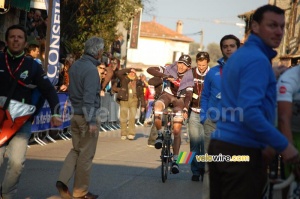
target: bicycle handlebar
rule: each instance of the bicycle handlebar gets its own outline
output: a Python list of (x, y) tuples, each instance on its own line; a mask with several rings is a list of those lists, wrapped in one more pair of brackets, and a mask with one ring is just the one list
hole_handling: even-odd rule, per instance
[(291, 173), (287, 179), (283, 180), (278, 183), (274, 184), (273, 189), (275, 190), (279, 190), (284, 188), (288, 186), (294, 181), (295, 177), (293, 173)]

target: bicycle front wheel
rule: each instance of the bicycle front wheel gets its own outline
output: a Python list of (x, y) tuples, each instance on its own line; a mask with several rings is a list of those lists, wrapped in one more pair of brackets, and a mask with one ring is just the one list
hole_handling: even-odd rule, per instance
[(162, 182), (164, 183), (167, 179), (168, 172), (169, 160), (170, 151), (168, 149), (168, 147), (167, 147), (165, 142), (163, 142), (163, 144), (161, 154), (161, 162), (162, 160), (161, 172)]

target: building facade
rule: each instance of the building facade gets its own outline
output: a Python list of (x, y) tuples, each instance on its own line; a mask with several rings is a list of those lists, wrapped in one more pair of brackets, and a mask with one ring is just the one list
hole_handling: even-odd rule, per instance
[(182, 34), (183, 25), (182, 21), (178, 21), (176, 25), (176, 30), (172, 30), (156, 22), (154, 17), (152, 21), (142, 22), (140, 24), (140, 28), (137, 45), (133, 49), (128, 44), (127, 55), (127, 67), (141, 68), (145, 69), (151, 66), (157, 66), (164, 65), (168, 63), (172, 63), (178, 59), (182, 54), (189, 54), (189, 46), (193, 39), (187, 37)]
[[(299, 0), (269, 0), (269, 4), (275, 5), (285, 10), (285, 16), (286, 22), (285, 31), (285, 35), (281, 44), (277, 50), (278, 54), (276, 58), (273, 61), (273, 65), (284, 65), (288, 67), (296, 65), (300, 63), (300, 47), (299, 49), (300, 41), (300, 4)], [(240, 15), (238, 17), (243, 19), (246, 23), (244, 40), (246, 40), (249, 34), (250, 27), (253, 11), (254, 10), (247, 12)]]

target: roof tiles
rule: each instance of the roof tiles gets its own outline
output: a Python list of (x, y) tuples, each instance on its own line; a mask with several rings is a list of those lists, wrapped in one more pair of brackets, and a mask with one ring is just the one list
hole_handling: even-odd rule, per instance
[(149, 21), (151, 22), (141, 22), (141, 26), (140, 35), (142, 37), (146, 37), (155, 38), (172, 40), (176, 41), (189, 42), (193, 42), (194, 40), (177, 32), (166, 27), (154, 21)]

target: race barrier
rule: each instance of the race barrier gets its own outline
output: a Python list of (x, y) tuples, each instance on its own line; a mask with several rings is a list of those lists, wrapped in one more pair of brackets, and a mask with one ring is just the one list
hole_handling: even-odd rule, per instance
[[(71, 104), (68, 93), (58, 93), (59, 100), (60, 104), (60, 112), (62, 116), (63, 122), (62, 126), (56, 127), (51, 127), (50, 123), (51, 117), (51, 113), (49, 105), (47, 101), (44, 104), (39, 114), (35, 116), (33, 121), (31, 130), (34, 141), (39, 144), (43, 146), (47, 144), (41, 137), (46, 138), (55, 144), (56, 141), (49, 135), (49, 131), (53, 130), (57, 132), (58, 137), (64, 140), (70, 140), (71, 132), (69, 129), (70, 125), (70, 121), (73, 113)], [(97, 115), (101, 122), (100, 131), (111, 131), (116, 130), (120, 128), (119, 123), (120, 107), (116, 100), (116, 94), (113, 95), (109, 93), (104, 94), (106, 95), (101, 97), (101, 106), (99, 110), (97, 110)], [(137, 124), (142, 125), (138, 120), (140, 116), (140, 108), (138, 108), (136, 116)]]
[[(55, 144), (56, 140), (49, 136), (49, 130), (57, 130), (57, 134), (61, 139), (66, 140), (70, 140), (69, 136), (65, 134), (67, 131), (67, 134), (71, 135), (71, 133), (68, 129), (70, 126), (70, 120), (72, 116), (72, 109), (68, 93), (58, 93), (59, 100), (60, 104), (60, 112), (62, 116), (63, 122), (62, 126), (56, 127), (51, 127), (50, 123), (51, 117), (51, 113), (49, 105), (47, 101), (46, 101), (39, 114), (35, 116), (32, 124), (31, 133), (32, 131), (34, 141), (41, 145), (46, 145), (46, 142), (41, 139), (41, 135), (45, 133), (45, 137)], [(109, 92), (104, 94), (106, 95), (101, 97), (101, 107), (98, 111), (101, 123), (101, 131), (108, 131), (115, 130), (119, 129), (119, 105), (116, 101), (116, 94), (112, 96)]]
[(47, 101), (46, 101), (39, 114), (34, 117), (34, 120), (32, 124), (32, 130), (31, 128), (32, 133), (36, 132), (40, 132), (50, 130), (62, 130), (70, 126), (71, 104), (69, 100), (69, 97), (67, 93), (58, 93), (59, 100), (61, 109), (60, 112), (62, 114), (63, 124), (60, 126), (55, 128), (50, 126), (51, 113), (49, 105)]
[(105, 131), (115, 130), (119, 128), (118, 121), (119, 123), (119, 111), (120, 107), (118, 103), (116, 101), (116, 94), (105, 93), (105, 97), (104, 95), (101, 99), (101, 103), (100, 116), (101, 126), (100, 128), (101, 130), (107, 132)]
[[(70, 140), (70, 138), (64, 134), (64, 129), (68, 128), (70, 126), (71, 110), (71, 104), (69, 100), (69, 95), (66, 93), (58, 93), (59, 100), (60, 104), (60, 114), (61, 112), (63, 122), (61, 126), (57, 127), (51, 127), (50, 123), (51, 117), (51, 111), (49, 105), (47, 101), (45, 101), (44, 105), (41, 109), (40, 113), (34, 117), (32, 124), (31, 132), (32, 132), (34, 141), (43, 146), (47, 144), (47, 143), (40, 138), (41, 134), (45, 134), (45, 138), (49, 140), (54, 143), (56, 142), (49, 134), (50, 129), (51, 130), (57, 130), (57, 134), (61, 139), (66, 140)], [(69, 131), (66, 132), (71, 135)]]

